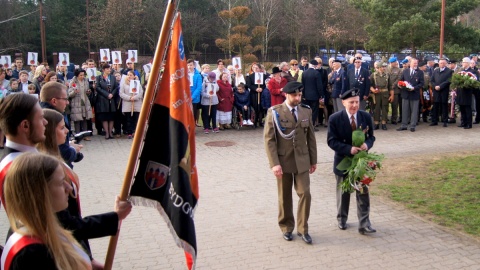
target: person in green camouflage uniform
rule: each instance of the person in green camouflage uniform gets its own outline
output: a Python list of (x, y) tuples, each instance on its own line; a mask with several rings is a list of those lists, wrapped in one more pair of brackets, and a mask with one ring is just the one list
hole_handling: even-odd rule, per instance
[(375, 104), (374, 119), (374, 128), (375, 130), (379, 129), (379, 123), (381, 118), (382, 129), (387, 130), (386, 124), (388, 117), (388, 106), (389, 102), (393, 101), (394, 97), (394, 90), (390, 88), (390, 80), (388, 75), (385, 70), (387, 65), (386, 63), (376, 62), (375, 64), (377, 71), (373, 73), (370, 77), (371, 85), (370, 89), (372, 93), (374, 93)]
[[(391, 117), (391, 123), (396, 125), (399, 120), (399, 115), (401, 115), (401, 108), (400, 104), (401, 98), (401, 93), (398, 87), (398, 82), (401, 76), (403, 70), (400, 68), (396, 57), (389, 58), (389, 65), (387, 69), (387, 73), (389, 77), (389, 83), (390, 89), (394, 91), (394, 97), (391, 103), (392, 114)], [(400, 109), (400, 114), (398, 113)]]

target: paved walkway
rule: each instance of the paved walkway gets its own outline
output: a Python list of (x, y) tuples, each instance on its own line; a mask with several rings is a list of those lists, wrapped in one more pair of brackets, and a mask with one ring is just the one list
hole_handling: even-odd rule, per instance
[[(262, 129), (234, 130), (205, 135), (197, 128), (197, 156), (201, 197), (195, 215), (198, 246), (197, 269), (480, 269), (480, 243), (476, 241), (433, 224), (406, 211), (401, 207), (376, 196), (371, 199), (371, 222), (378, 232), (371, 236), (361, 236), (357, 231), (355, 203), (353, 198), (348, 230), (342, 231), (336, 227), (334, 180), (332, 169), (333, 153), (326, 144), (326, 128), (316, 132), (319, 164), (317, 171), (311, 176), (312, 208), (309, 224), (314, 245), (306, 245), (298, 236), (291, 242), (284, 241), (277, 224), (277, 205), (276, 182), (268, 167), (263, 142)], [(156, 210), (143, 207), (135, 207), (131, 214), (123, 224), (115, 259), (114, 269), (185, 269), (183, 252), (175, 244), (164, 222)], [(82, 204), (84, 215), (106, 212), (112, 209), (115, 195), (119, 192), (131, 144), (128, 139), (106, 140), (96, 135), (92, 141), (84, 143), (85, 160), (75, 166), (75, 171), (80, 175)], [(468, 131), (455, 126), (443, 127), (429, 127), (422, 123), (414, 134), (409, 131), (397, 132), (391, 125), (389, 131), (376, 131), (377, 140), (372, 151), (385, 154), (387, 158), (407, 158), (426, 154), (438, 156), (451, 151), (480, 149), (479, 125)], [(108, 238), (91, 241), (92, 249), (97, 260), (103, 260), (108, 246)], [(234, 146), (223, 148), (206, 146), (205, 143), (220, 140), (237, 142)], [(5, 212), (0, 210), (0, 238), (4, 239), (6, 231)]]

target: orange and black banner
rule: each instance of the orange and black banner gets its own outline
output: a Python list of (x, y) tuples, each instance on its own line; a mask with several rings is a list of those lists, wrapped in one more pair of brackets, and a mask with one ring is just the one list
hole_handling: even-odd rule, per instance
[(194, 268), (197, 250), (194, 220), (194, 212), (199, 198), (198, 179), (196, 168), (195, 151), (195, 123), (193, 115), (190, 90), (180, 17), (178, 12), (174, 20), (172, 37), (168, 48), (165, 69), (154, 100), (148, 120), (144, 143), (142, 147), (137, 170), (130, 192), (130, 199), (134, 204), (154, 206), (158, 209), (171, 229), (175, 232), (174, 237), (178, 245), (184, 249), (187, 261), (188, 270)]

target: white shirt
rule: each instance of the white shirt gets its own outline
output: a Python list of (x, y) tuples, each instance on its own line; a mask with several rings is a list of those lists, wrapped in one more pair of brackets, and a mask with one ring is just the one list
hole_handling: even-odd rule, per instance
[[(355, 122), (356, 127), (358, 128), (358, 124), (357, 113), (356, 113), (352, 116), (354, 116)], [(347, 111), (346, 112), (348, 116), (349, 122), (351, 125), (351, 119), (352, 115)]]
[(292, 109), (295, 109), (295, 115), (298, 120), (298, 106), (292, 107), (286, 102), (285, 103), (291, 113)]

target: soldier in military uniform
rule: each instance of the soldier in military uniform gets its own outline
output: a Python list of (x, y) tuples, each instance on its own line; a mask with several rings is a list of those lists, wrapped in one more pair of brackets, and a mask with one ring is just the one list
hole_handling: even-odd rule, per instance
[[(393, 57), (389, 59), (389, 66), (387, 69), (387, 73), (389, 77), (389, 84), (390, 88), (388, 88), (394, 90), (394, 97), (392, 102), (391, 100), (391, 107), (392, 111), (391, 122), (392, 124), (396, 125), (399, 120), (399, 114), (400, 116), (401, 114), (401, 106), (399, 106), (401, 99), (400, 89), (398, 87), (398, 82), (402, 73), (402, 69), (398, 67), (399, 65), (396, 57)], [(400, 114), (399, 113), (399, 108), (400, 110)]]
[(311, 199), (309, 174), (312, 174), (316, 170), (317, 156), (316, 142), (312, 120), (312, 111), (308, 105), (301, 104), (302, 88), (302, 83), (296, 82), (288, 82), (282, 91), (286, 93), (286, 100), (281, 104), (273, 106), (268, 109), (264, 131), (265, 145), (270, 167), (277, 180), (279, 209), (278, 222), (284, 238), (287, 241), (291, 241), (293, 237), (292, 233), (295, 226), (295, 221), (293, 213), (292, 196), (292, 185), (299, 197), (297, 216), (297, 233), (307, 245), (313, 242), (308, 232), (308, 220), (310, 212)]
[(377, 130), (379, 129), (379, 123), (381, 119), (382, 130), (387, 130), (386, 124), (388, 117), (388, 108), (389, 102), (393, 101), (394, 97), (394, 90), (390, 88), (390, 82), (389, 75), (385, 71), (387, 64), (379, 62), (374, 62), (377, 69), (370, 77), (370, 90), (374, 95), (375, 106), (374, 115), (374, 129)]

